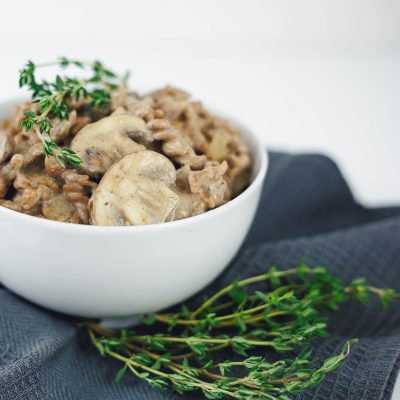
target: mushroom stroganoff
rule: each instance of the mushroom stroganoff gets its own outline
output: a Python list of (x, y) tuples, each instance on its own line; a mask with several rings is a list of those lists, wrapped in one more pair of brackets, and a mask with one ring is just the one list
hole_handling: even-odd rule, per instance
[(250, 161), (249, 151), (237, 130), (224, 120), (209, 113), (200, 102), (193, 101), (186, 92), (169, 86), (144, 95), (128, 92), (122, 84), (110, 97), (106, 107), (95, 109), (84, 96), (68, 99), (69, 115), (65, 120), (52, 115), (50, 135), (56, 146), (68, 146), (80, 159), (79, 166), (63, 165), (44, 151), (40, 136), (21, 127), (28, 109), (38, 113), (40, 105), (35, 102), (25, 102), (17, 107), (14, 116), (3, 121), (0, 126), (0, 205), (25, 214), (53, 220), (73, 223), (99, 225), (139, 225), (161, 223), (190, 217), (223, 205), (242, 192), (249, 185)]

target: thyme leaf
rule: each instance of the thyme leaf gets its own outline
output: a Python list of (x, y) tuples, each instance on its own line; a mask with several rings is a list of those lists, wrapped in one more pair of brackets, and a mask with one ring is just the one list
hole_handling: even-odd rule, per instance
[[(108, 330), (92, 322), (85, 323), (91, 341), (101, 355), (119, 360), (123, 365), (117, 374), (116, 381), (122, 380), (128, 370), (137, 378), (158, 389), (172, 388), (178, 393), (200, 392), (208, 399), (232, 398), (242, 400), (258, 399), (289, 400), (295, 395), (315, 386), (323, 380), (327, 374), (337, 372), (343, 365), (357, 339), (346, 340), (337, 354), (328, 358), (321, 364), (316, 366), (310, 344), (316, 339), (327, 336), (327, 320), (329, 313), (337, 310), (345, 301), (354, 300), (364, 303), (373, 295), (379, 298), (383, 307), (400, 296), (391, 289), (381, 289), (368, 285), (364, 279), (355, 279), (346, 287), (339, 279), (332, 277), (325, 267), (310, 267), (303, 263), (297, 267), (285, 271), (272, 267), (264, 274), (236, 281), (220, 290), (199, 306), (192, 310), (185, 304), (178, 313), (162, 313), (143, 317), (143, 324), (137, 328), (137, 332)], [(271, 359), (264, 357), (266, 348), (270, 349)], [(221, 357), (229, 355), (228, 359), (221, 361)]]
[[(36, 64), (29, 60), (20, 71), (19, 80), (19, 86), (27, 88), (31, 93), (33, 103), (38, 103), (39, 112), (29, 111), (24, 112), (25, 118), (21, 124), (21, 129), (35, 132), (43, 145), (43, 150), (46, 157), (53, 157), (62, 168), (69, 166), (74, 167), (81, 165), (82, 161), (72, 149), (59, 147), (52, 138), (53, 119), (64, 120), (68, 119), (72, 100), (88, 99), (92, 108), (103, 109), (108, 106), (112, 93), (116, 91), (121, 81), (115, 73), (105, 67), (100, 61), (86, 62), (62, 57), (58, 61), (41, 64)], [(36, 73), (39, 68), (54, 66), (63, 70), (72, 67), (91, 72), (88, 77), (81, 79), (57, 74), (52, 82), (44, 80), (38, 81)]]

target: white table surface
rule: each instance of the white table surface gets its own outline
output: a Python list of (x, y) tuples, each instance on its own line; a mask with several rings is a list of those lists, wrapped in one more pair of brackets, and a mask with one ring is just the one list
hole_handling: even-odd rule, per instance
[[(240, 120), (260, 135), (270, 148), (291, 151), (318, 151), (332, 156), (340, 166), (357, 199), (364, 204), (373, 206), (392, 205), (400, 203), (400, 55), (400, 2), (393, 0), (382, 2), (371, 0), (325, 0), (281, 1), (249, 0), (204, 0), (196, 2), (181, 0), (114, 1), (42, 0), (30, 1), (8, 2), (2, 13), (0, 28), (0, 101), (17, 96), (17, 71), (28, 58), (41, 63), (62, 55), (86, 59), (100, 58), (112, 68), (122, 72), (128, 68), (133, 72), (131, 83), (139, 87), (157, 87), (168, 82), (183, 87), (205, 102)], [(400, 399), (400, 383), (392, 398)]]

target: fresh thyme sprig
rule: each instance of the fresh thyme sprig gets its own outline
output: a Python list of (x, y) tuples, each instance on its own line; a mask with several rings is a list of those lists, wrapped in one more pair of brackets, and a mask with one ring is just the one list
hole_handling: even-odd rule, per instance
[[(28, 88), (32, 93), (32, 103), (38, 103), (39, 113), (31, 110), (24, 113), (25, 117), (20, 128), (29, 131), (34, 131), (42, 142), (45, 155), (55, 157), (57, 162), (65, 169), (68, 164), (75, 168), (83, 162), (70, 148), (60, 148), (55, 142), (50, 134), (53, 127), (53, 117), (61, 121), (69, 118), (71, 100), (83, 98), (90, 100), (90, 107), (102, 109), (108, 105), (111, 95), (118, 87), (120, 82), (116, 74), (104, 67), (103, 63), (96, 61), (91, 63), (75, 60), (71, 60), (64, 57), (57, 61), (43, 64), (35, 64), (30, 60), (20, 72), (19, 81), (19, 86)], [(91, 71), (91, 75), (83, 80), (66, 76), (56, 75), (54, 82), (43, 80), (39, 82), (36, 77), (37, 69), (56, 65), (62, 69), (72, 66), (79, 69)]]
[[(327, 359), (318, 368), (314, 365), (310, 343), (315, 338), (327, 336), (327, 316), (330, 311), (335, 311), (345, 300), (354, 299), (365, 303), (371, 295), (376, 295), (384, 306), (400, 296), (391, 289), (381, 289), (368, 285), (364, 279), (357, 279), (347, 286), (343, 286), (338, 279), (331, 277), (327, 269), (323, 267), (312, 267), (302, 264), (296, 268), (282, 270), (272, 267), (267, 273), (234, 282), (219, 291), (194, 310), (184, 305), (179, 312), (150, 315), (143, 318), (143, 323), (135, 332), (126, 330), (115, 332), (89, 322), (85, 324), (92, 342), (101, 354), (118, 360), (124, 364), (116, 376), (117, 382), (128, 372), (158, 389), (166, 389), (169, 385), (180, 394), (199, 390), (209, 399), (232, 398), (242, 400), (254, 399), (287, 400), (292, 396), (313, 387), (323, 380), (326, 374), (339, 370), (357, 339), (346, 341), (340, 353)], [(268, 347), (271, 352), (271, 361), (262, 356)], [(222, 361), (221, 356), (230, 354), (230, 359)]]

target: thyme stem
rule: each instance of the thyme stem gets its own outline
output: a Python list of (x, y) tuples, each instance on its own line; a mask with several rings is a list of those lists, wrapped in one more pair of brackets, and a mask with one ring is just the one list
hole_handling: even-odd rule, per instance
[[(51, 136), (54, 120), (65, 120), (69, 118), (72, 100), (87, 99), (91, 101), (90, 105), (94, 108), (103, 108), (107, 106), (112, 93), (118, 88), (119, 83), (116, 75), (97, 61), (90, 63), (74, 60), (70, 60), (64, 57), (57, 61), (38, 64), (29, 61), (20, 72), (19, 83), (20, 87), (27, 87), (32, 93), (32, 103), (39, 103), (39, 114), (32, 110), (24, 112), (25, 118), (21, 124), (21, 129), (35, 132), (43, 145), (44, 154), (48, 157), (54, 157), (59, 165), (63, 168), (69, 165), (77, 168), (83, 161), (69, 148), (60, 148)], [(70, 66), (74, 66), (80, 69), (89, 69), (93, 73), (89, 78), (80, 80), (72, 77), (56, 75), (54, 82), (43, 81), (38, 82), (36, 76), (37, 69), (51, 66), (57, 66), (64, 69)]]
[[(365, 303), (371, 294), (377, 296), (384, 305), (400, 296), (391, 289), (383, 289), (368, 285), (363, 279), (356, 279), (347, 286), (343, 286), (340, 281), (330, 276), (326, 268), (321, 267), (311, 268), (303, 264), (283, 272), (273, 268), (264, 274), (234, 282), (222, 289), (193, 311), (184, 306), (179, 313), (158, 314), (144, 318), (145, 325), (139, 327), (137, 333), (125, 330), (115, 332), (90, 322), (85, 324), (92, 342), (101, 354), (119, 360), (123, 365), (117, 375), (119, 381), (127, 371), (155, 388), (164, 389), (169, 385), (180, 394), (199, 390), (209, 399), (231, 398), (241, 400), (255, 399), (288, 400), (290, 396), (317, 385), (326, 375), (340, 369), (357, 340), (347, 340), (339, 353), (327, 359), (318, 368), (312, 368), (312, 352), (307, 349), (312, 340), (327, 335), (326, 327), (327, 313), (336, 310), (344, 301), (354, 299)], [(271, 361), (256, 354), (258, 349), (264, 355), (267, 346), (270, 352), (289, 353), (276, 361)], [(264, 291), (245, 292), (244, 288), (256, 283), (263, 283)], [(220, 362), (221, 353), (228, 357), (227, 361)], [(228, 359), (231, 353), (235, 353), (235, 359)], [(248, 356), (250, 349), (254, 355)], [(154, 327), (160, 328), (157, 334)], [(146, 325), (155, 325), (149, 329)]]

